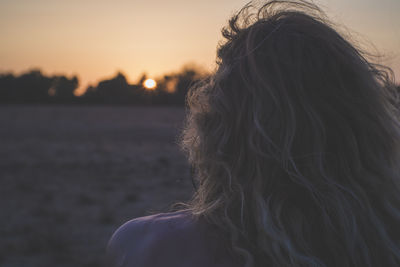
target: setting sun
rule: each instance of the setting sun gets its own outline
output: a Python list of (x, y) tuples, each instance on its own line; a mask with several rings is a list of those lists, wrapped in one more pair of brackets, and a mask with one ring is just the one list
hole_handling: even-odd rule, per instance
[(156, 81), (152, 79), (147, 79), (143, 82), (143, 86), (147, 89), (151, 90), (155, 89), (155, 88), (157, 85)]

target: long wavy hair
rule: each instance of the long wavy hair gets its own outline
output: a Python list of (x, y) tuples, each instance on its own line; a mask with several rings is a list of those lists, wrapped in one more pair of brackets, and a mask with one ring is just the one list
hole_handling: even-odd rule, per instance
[(195, 171), (195, 178), (198, 188), (189, 205), (191, 212), (207, 219), (225, 233), (233, 252), (243, 260), (243, 266), (386, 266), (400, 266), (400, 135), (398, 103), (391, 69), (372, 63), (369, 57), (340, 34), (317, 6), (305, 1), (268, 1), (260, 6), (252, 3), (248, 4), (231, 18), (228, 26), (222, 30), (224, 41), (217, 49), (218, 67), (210, 78), (192, 87), (187, 97), (188, 112), (181, 142)]

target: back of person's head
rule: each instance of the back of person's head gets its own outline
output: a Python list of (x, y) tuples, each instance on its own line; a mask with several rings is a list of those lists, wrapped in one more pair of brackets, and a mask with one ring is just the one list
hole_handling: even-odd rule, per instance
[(400, 266), (400, 246), (399, 127), (395, 93), (390, 69), (370, 62), (363, 53), (339, 34), (315, 5), (302, 1), (269, 1), (259, 8), (248, 5), (230, 19), (229, 26), (223, 29), (224, 43), (218, 47), (218, 68), (211, 78), (191, 88), (187, 100), (189, 111), (182, 141), (194, 169), (198, 187), (190, 206), (194, 213), (202, 216), (226, 232), (235, 253), (241, 255), (246, 266)]

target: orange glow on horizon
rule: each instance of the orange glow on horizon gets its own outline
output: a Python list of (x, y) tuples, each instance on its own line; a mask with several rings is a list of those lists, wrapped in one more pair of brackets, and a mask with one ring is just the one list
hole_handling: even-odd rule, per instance
[(154, 90), (156, 88), (157, 84), (155, 80), (151, 79), (147, 79), (143, 82), (143, 86), (147, 89), (150, 90)]
[[(211, 71), (216, 69), (215, 59), (218, 43), (224, 40), (220, 32), (234, 12), (239, 10), (250, 0), (223, 0), (211, 2), (203, 1), (190, 2), (181, 0), (171, 1), (119, 1), (101, 0), (95, 5), (90, 1), (57, 1), (41, 0), (35, 1), (23, 0), (17, 1), (5, 0), (0, 2), (0, 25), (5, 25), (2, 29), (2, 40), (0, 52), (0, 73), (9, 72), (21, 72), (36, 66), (47, 73), (79, 74), (79, 87), (75, 94), (82, 95), (90, 84), (95, 84), (108, 74), (120, 70), (126, 71), (127, 77), (137, 78), (145, 71), (151, 77), (161, 77), (165, 74), (177, 69), (189, 62), (195, 62)], [(326, 9), (327, 15), (337, 22), (340, 32), (347, 32), (354, 38), (354, 42), (373, 54), (386, 55), (380, 63), (393, 68), (396, 76), (396, 82), (400, 84), (400, 58), (399, 45), (400, 41), (398, 11), (400, 7), (400, 0), (374, 1), (320, 0), (321, 8)], [(172, 86), (165, 89), (169, 92), (175, 90)]]

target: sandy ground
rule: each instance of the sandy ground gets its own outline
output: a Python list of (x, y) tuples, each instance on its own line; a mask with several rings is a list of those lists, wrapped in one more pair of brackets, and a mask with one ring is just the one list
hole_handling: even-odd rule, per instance
[(184, 115), (184, 108), (172, 107), (107, 107), (91, 106), (85, 107), (63, 106), (2, 106), (0, 110), (0, 207), (1, 211), (0, 228), (0, 266), (102, 266), (107, 241), (118, 226), (131, 218), (161, 211), (167, 211), (171, 203), (187, 200), (193, 192), (188, 163), (176, 144)]

